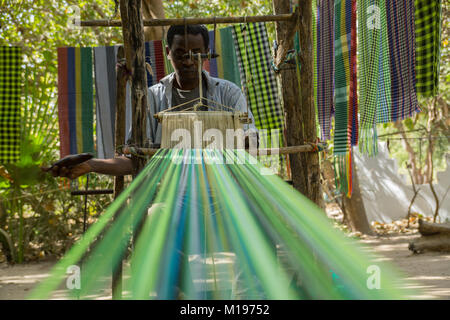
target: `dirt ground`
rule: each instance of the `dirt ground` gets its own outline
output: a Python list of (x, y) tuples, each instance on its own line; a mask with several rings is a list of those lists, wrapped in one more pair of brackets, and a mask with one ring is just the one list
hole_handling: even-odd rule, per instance
[[(395, 234), (372, 237), (365, 237), (360, 240), (368, 249), (376, 254), (380, 260), (388, 261), (404, 274), (405, 278), (401, 283), (405, 287), (420, 288), (422, 294), (409, 297), (412, 299), (450, 299), (450, 253), (439, 253), (427, 252), (420, 254), (414, 254), (408, 250), (408, 243), (415, 238), (420, 236), (417, 232), (412, 234)], [(5, 263), (0, 263), (0, 300), (8, 300), (25, 299), (32, 289), (40, 282), (48, 276), (50, 270), (56, 261), (41, 261), (43, 262), (30, 263), (10, 266)], [(102, 298), (110, 298), (109, 294), (105, 292)]]

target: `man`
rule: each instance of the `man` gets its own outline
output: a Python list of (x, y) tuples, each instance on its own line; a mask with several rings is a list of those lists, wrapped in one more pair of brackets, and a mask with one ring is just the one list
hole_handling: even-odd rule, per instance
[[(196, 54), (206, 54), (209, 50), (209, 34), (207, 28), (202, 25), (188, 25), (185, 32), (185, 26), (171, 26), (168, 31), (166, 53), (173, 67), (175, 72), (167, 76), (148, 90), (148, 116), (147, 123), (149, 127), (147, 131), (147, 139), (149, 143), (157, 145), (161, 143), (161, 126), (153, 115), (159, 112), (190, 101), (199, 97), (200, 90), (208, 101), (215, 101), (219, 105), (229, 106), (240, 112), (248, 112), (248, 116), (253, 122), (249, 125), (244, 125), (244, 129), (255, 132), (254, 120), (251, 111), (247, 109), (246, 100), (240, 89), (234, 84), (226, 80), (211, 77), (207, 72), (202, 71), (202, 91), (199, 87), (198, 60), (189, 58), (189, 53)], [(82, 163), (70, 169), (65, 167), (53, 166), (51, 171), (54, 176), (60, 176), (74, 179), (81, 175), (91, 172), (118, 176), (134, 174), (133, 164), (130, 158), (122, 156), (111, 159), (92, 159)], [(193, 106), (192, 102), (174, 110), (179, 111)]]

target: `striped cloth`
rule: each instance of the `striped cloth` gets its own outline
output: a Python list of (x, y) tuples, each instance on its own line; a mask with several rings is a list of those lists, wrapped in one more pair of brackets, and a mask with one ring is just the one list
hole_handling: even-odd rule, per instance
[(20, 47), (10, 47), (2, 46), (0, 49), (0, 164), (13, 163), (19, 161), (20, 155), (20, 128), (21, 86), (23, 82), (21, 69), (22, 59), (22, 52)]
[(335, 15), (335, 40), (334, 44), (335, 60), (335, 74), (334, 78), (335, 84), (335, 119), (334, 148), (336, 175), (336, 179), (339, 189), (350, 196), (351, 192), (351, 163), (350, 153), (352, 142), (352, 130), (354, 125), (357, 121), (355, 112), (353, 112), (356, 106), (356, 87), (352, 82), (356, 77), (354, 74), (356, 70), (355, 48), (356, 44), (352, 37), (356, 24), (356, 13), (354, 10), (356, 0), (336, 0), (334, 9)]
[[(97, 125), (96, 138), (97, 136), (97, 158), (113, 158), (115, 154), (115, 144), (114, 140), (115, 134), (115, 127), (116, 87), (116, 73), (117, 53), (119, 46), (109, 46), (105, 47), (98, 47), (94, 48), (95, 73), (96, 99)], [(150, 65), (150, 69), (146, 68), (147, 74), (147, 85), (149, 87), (155, 84), (166, 75), (166, 70), (164, 48), (163, 42), (160, 40), (145, 42), (145, 61)], [(126, 133), (131, 125), (131, 100), (127, 98), (126, 103), (126, 119), (124, 119), (126, 126)], [(127, 97), (130, 96), (130, 90), (127, 86)]]
[(210, 49), (215, 51), (219, 56), (218, 58), (211, 59), (211, 61), (205, 61), (204, 69), (208, 71), (211, 76), (231, 81), (240, 87), (241, 85), (241, 80), (234, 41), (231, 28), (224, 28), (216, 30), (215, 36), (214, 31), (210, 31), (209, 35), (210, 39)]
[(235, 41), (235, 46), (237, 54), (237, 59), (241, 77), (241, 83), (243, 91), (246, 95), (248, 104), (255, 118), (255, 124), (258, 129), (277, 129), (282, 130), (283, 126), (283, 111), (278, 96), (278, 92), (276, 78), (271, 66), (271, 56), (269, 43), (266, 28), (264, 23), (250, 23), (246, 25), (242, 24), (232, 26), (232, 34)]
[(115, 121), (116, 93), (116, 72), (115, 70), (117, 53), (119, 46), (110, 46), (106, 47), (97, 47), (93, 49), (94, 55), (95, 85), (96, 91), (96, 118), (97, 158), (113, 158), (115, 153), (114, 141)]
[(68, 47), (64, 48), (58, 48), (58, 111), (60, 131), (60, 156), (63, 157), (67, 155), (88, 152), (94, 152), (93, 133), (93, 88), (92, 65), (92, 48), (88, 47), (84, 48), (79, 48)]
[(334, 80), (334, 37), (334, 0), (317, 0), (317, 56), (316, 61), (317, 65), (317, 101), (318, 117), (321, 130), (321, 140), (331, 140), (331, 119), (334, 113), (333, 93), (334, 88), (333, 84)]
[(415, 60), (415, 52), (414, 48), (415, 42), (414, 19), (414, 3), (411, 1), (388, 1), (386, 6), (388, 22), (390, 58), (391, 84), (391, 97), (392, 101), (391, 116), (392, 122), (412, 116), (415, 111), (420, 111), (418, 104), (415, 88), (415, 72), (414, 68)]
[(442, 13), (442, 0), (415, 0), (415, 36), (416, 54), (415, 58), (416, 68), (416, 87), (417, 93), (426, 96), (432, 96), (436, 94), (438, 90), (441, 37)]
[(360, 151), (369, 155), (376, 154), (377, 150), (377, 143), (376, 124), (390, 122), (391, 120), (391, 87), (389, 57), (389, 51), (385, 2), (381, 0), (358, 0), (359, 42), (359, 70), (358, 70), (360, 82), (360, 123), (361, 127), (360, 132), (359, 143)]

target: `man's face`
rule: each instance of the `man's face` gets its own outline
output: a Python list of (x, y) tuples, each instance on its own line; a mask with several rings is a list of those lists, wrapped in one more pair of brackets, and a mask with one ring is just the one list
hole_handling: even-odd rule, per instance
[(188, 34), (187, 37), (187, 43), (186, 43), (184, 35), (176, 35), (174, 36), (171, 48), (166, 47), (166, 51), (174, 69), (177, 75), (182, 82), (198, 81), (198, 61), (195, 59), (184, 58), (183, 56), (191, 51), (195, 54), (196, 53), (206, 53), (207, 49), (205, 47), (203, 38), (201, 34), (191, 35), (193, 34)]

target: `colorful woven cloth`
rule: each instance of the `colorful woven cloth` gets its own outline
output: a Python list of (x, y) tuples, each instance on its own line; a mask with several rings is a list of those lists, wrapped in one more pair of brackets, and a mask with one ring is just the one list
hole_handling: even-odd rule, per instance
[(13, 163), (19, 161), (20, 155), (20, 126), (21, 86), (23, 82), (21, 70), (22, 58), (22, 52), (20, 47), (5, 47), (0, 47), (0, 164), (9, 163)]
[(93, 88), (92, 65), (92, 48), (88, 47), (84, 48), (77, 48), (69, 47), (67, 48), (58, 48), (58, 111), (60, 130), (60, 156), (63, 157), (67, 155), (94, 151), (93, 134)]
[(336, 0), (334, 9), (335, 11), (335, 41), (334, 45), (335, 59), (335, 75), (334, 80), (335, 84), (335, 121), (334, 144), (334, 154), (336, 157), (337, 171), (336, 169), (338, 185), (343, 192), (351, 195), (351, 174), (350, 153), (352, 142), (352, 130), (354, 125), (357, 121), (356, 117), (356, 113), (353, 112), (356, 107), (356, 85), (352, 85), (352, 81), (356, 78), (354, 74), (356, 70), (355, 47), (356, 43), (352, 37), (352, 32), (356, 24), (356, 13), (354, 10), (356, 0)]
[(157, 83), (166, 75), (165, 62), (164, 46), (161, 40), (150, 41), (145, 43), (145, 56), (146, 62), (150, 64), (152, 72), (151, 74), (147, 69), (147, 75), (148, 87), (149, 87)]
[(334, 79), (334, 0), (317, 0), (317, 56), (316, 61), (317, 65), (317, 103), (318, 117), (321, 130), (321, 140), (331, 140), (331, 119), (334, 113), (334, 99), (333, 101), (334, 89), (333, 85)]
[(98, 47), (94, 48), (94, 60), (96, 99), (96, 130), (97, 158), (113, 158), (115, 154), (114, 142), (115, 122), (116, 94), (116, 61), (118, 46), (109, 46), (107, 47)]
[(416, 68), (416, 87), (417, 93), (426, 96), (432, 96), (436, 94), (438, 90), (441, 37), (442, 13), (442, 0), (415, 0), (415, 34), (416, 54), (415, 58)]
[(210, 31), (209, 35), (210, 39), (210, 49), (213, 50), (215, 49), (215, 53), (219, 54), (219, 58), (211, 59), (207, 65), (205, 62), (205, 70), (209, 71), (211, 76), (228, 80), (234, 83), (240, 87), (241, 85), (241, 79), (239, 70), (234, 41), (231, 27), (217, 30), (214, 35), (214, 31)]
[(420, 111), (417, 100), (415, 88), (415, 72), (414, 68), (415, 60), (415, 56), (414, 5), (413, 1), (388, 1), (386, 8), (388, 21), (390, 58), (391, 84), (391, 97), (392, 101), (391, 114), (391, 120), (394, 121), (412, 116), (415, 111)]
[(255, 124), (258, 129), (277, 129), (282, 130), (283, 126), (283, 111), (278, 96), (278, 92), (276, 78), (271, 66), (271, 56), (269, 43), (266, 28), (264, 23), (251, 23), (246, 25), (242, 24), (233, 26), (232, 33), (234, 38), (237, 55), (237, 59), (241, 77), (241, 84), (244, 92), (247, 98), (247, 102), (255, 118)]
[(377, 150), (377, 143), (376, 124), (390, 122), (391, 120), (391, 87), (389, 57), (389, 51), (385, 2), (381, 0), (358, 0), (359, 42), (359, 71), (358, 69), (360, 84), (360, 130), (359, 145), (361, 152), (369, 154), (376, 154)]
[[(97, 154), (98, 158), (113, 158), (115, 154), (115, 129), (116, 85), (116, 75), (117, 53), (119, 46), (110, 46), (106, 47), (94, 47), (95, 73), (96, 99), (97, 125), (96, 135), (97, 139)], [(146, 67), (147, 77), (147, 85), (149, 87), (155, 84), (166, 75), (164, 46), (161, 40), (156, 40), (145, 43), (145, 56), (146, 62), (150, 67)], [(127, 133), (131, 125), (131, 109), (130, 92), (127, 87), (126, 114), (126, 131)]]

